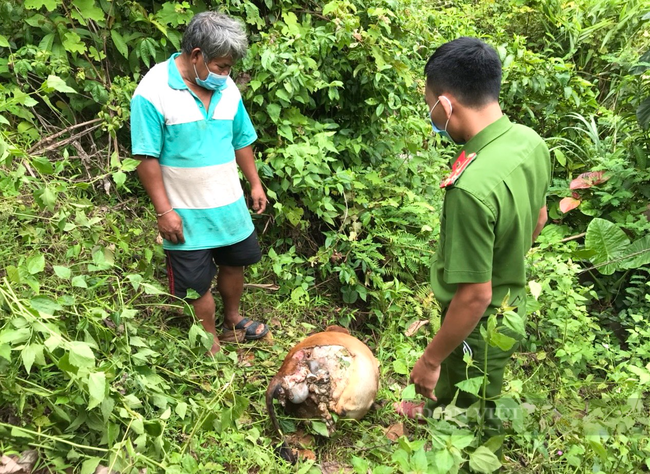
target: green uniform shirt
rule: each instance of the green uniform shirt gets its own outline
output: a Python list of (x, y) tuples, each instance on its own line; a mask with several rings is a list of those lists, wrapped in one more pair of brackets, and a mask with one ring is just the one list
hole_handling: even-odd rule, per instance
[(510, 122), (504, 115), (469, 140), (462, 150), (466, 155), (477, 153), (476, 157), (453, 184), (447, 187), (444, 201), (438, 250), (431, 267), (431, 284), (435, 296), (446, 312), (459, 283), (483, 283), (492, 280), (492, 301), (483, 317), (494, 314), (509, 290), (511, 306), (517, 306), (519, 314), (525, 316), (525, 255), (532, 245), (532, 235), (537, 222), (540, 209), (544, 206), (551, 173), (549, 153), (544, 141), (530, 128)]

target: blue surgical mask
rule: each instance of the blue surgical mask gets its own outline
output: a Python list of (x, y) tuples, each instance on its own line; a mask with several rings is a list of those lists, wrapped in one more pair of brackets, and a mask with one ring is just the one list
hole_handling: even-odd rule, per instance
[(457, 142), (448, 134), (447, 128), (451, 115), (453, 112), (453, 108), (450, 100), (445, 96), (440, 96), (443, 98), (449, 103), (450, 110), (450, 114), (445, 124), (444, 129), (439, 129), (435, 124), (432, 119), (431, 115), (433, 111), (440, 101), (440, 99), (434, 104), (429, 113), (429, 117), (431, 122), (432, 128), (434, 133), (438, 134), (442, 137), (447, 139), (456, 145), (463, 145), (465, 142)]
[(195, 80), (196, 84), (206, 89), (214, 91), (223, 90), (226, 86), (227, 80), (230, 75), (219, 75), (209, 70), (205, 56), (203, 56), (204, 63), (208, 72), (208, 77), (204, 80), (200, 79), (195, 65), (193, 65), (196, 77)]

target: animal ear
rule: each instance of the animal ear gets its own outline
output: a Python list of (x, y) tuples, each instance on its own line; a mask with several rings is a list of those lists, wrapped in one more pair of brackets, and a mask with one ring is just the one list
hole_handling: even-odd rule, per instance
[(349, 335), (350, 333), (347, 329), (339, 326), (328, 326), (325, 331), (328, 332), (337, 332), (347, 334)]

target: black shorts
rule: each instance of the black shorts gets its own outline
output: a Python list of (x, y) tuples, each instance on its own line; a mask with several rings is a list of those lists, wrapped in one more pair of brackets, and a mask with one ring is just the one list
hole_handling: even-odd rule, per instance
[(201, 297), (208, 291), (217, 272), (217, 266), (225, 266), (240, 267), (258, 263), (261, 259), (261, 251), (255, 230), (249, 237), (238, 243), (223, 247), (208, 249), (186, 251), (178, 250), (166, 250), (167, 262), (167, 270), (169, 281), (170, 293), (185, 299), (188, 289), (194, 289)]

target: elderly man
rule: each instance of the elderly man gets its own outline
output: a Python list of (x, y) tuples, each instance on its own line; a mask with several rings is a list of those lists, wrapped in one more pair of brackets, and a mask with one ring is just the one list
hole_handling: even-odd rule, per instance
[[(504, 371), (512, 352), (486, 346), (479, 332), (489, 314), (495, 314), (506, 296), (520, 315), (525, 317), (525, 256), (547, 220), (545, 201), (551, 174), (549, 152), (544, 142), (532, 129), (512, 123), (502, 112), (498, 100), (501, 83), (501, 63), (494, 49), (476, 38), (463, 37), (440, 46), (430, 58), (425, 68), (426, 80), (425, 97), (433, 130), (458, 145), (464, 145), (452, 167), (452, 173), (440, 184), (445, 191), (437, 258), (431, 269), (431, 282), (434, 293), (443, 310), (443, 321), (441, 327), (413, 368), (411, 377), (418, 394), (442, 404), (450, 404), (458, 390), (456, 384), (469, 378), (483, 376), (477, 367), (467, 368), (462, 356), (467, 353), (481, 366), (487, 351), (488, 368), (486, 397), (493, 401), (501, 392)], [(479, 399), (465, 392), (459, 392), (456, 404), (467, 408)], [(408, 415), (422, 414), (424, 406), (404, 403), (397, 408)], [(496, 431), (500, 429), (498, 420), (486, 420)]]
[(187, 27), (182, 40), (182, 52), (172, 55), (170, 59), (153, 67), (143, 78), (136, 90), (131, 102), (132, 154), (142, 161), (136, 170), (155, 208), (158, 227), (166, 254), (170, 291), (177, 296), (188, 299), (204, 328), (214, 336), (212, 355), (220, 350), (215, 325), (215, 302), (210, 290), (218, 266), (217, 289), (223, 301), (224, 315), (224, 330), (245, 329), (246, 339), (259, 339), (269, 331), (265, 325), (242, 317), (239, 311), (244, 281), (244, 266), (258, 262), (262, 256), (238, 175), (238, 167), (251, 185), (252, 209), (259, 214), (265, 210), (267, 200), (255, 166), (252, 144), (257, 136), (242, 101), (238, 88), (229, 76), (232, 66), (245, 55), (248, 46), (245, 32), (239, 22), (225, 15), (213, 12), (206, 12), (195, 15)]

